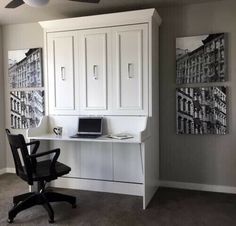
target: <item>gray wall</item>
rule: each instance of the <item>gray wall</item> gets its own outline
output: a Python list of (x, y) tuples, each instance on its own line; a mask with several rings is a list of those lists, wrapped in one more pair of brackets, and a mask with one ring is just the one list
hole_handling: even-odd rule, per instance
[(2, 61), (3, 63), (2, 52), (2, 29), (0, 28), (0, 66), (0, 170), (6, 167), (6, 161), (5, 142), (5, 130), (4, 132), (5, 124), (5, 113), (4, 89), (4, 79), (3, 70), (3, 66)]
[[(163, 20), (160, 33), (160, 153), (160, 165), (161, 179), (165, 180), (223, 185), (236, 186), (236, 102), (233, 98), (236, 94), (236, 64), (233, 62), (236, 57), (236, 2), (233, 0), (226, 0), (213, 3), (201, 4), (196, 4), (182, 7), (164, 8), (157, 9)], [(207, 135), (202, 136), (194, 135), (175, 135), (175, 128), (175, 38), (178, 36), (187, 36), (211, 33), (217, 32), (228, 32), (229, 49), (228, 53), (229, 61), (229, 77), (228, 82), (224, 83), (228, 86), (228, 116), (229, 134), (223, 136)], [(5, 77), (7, 82), (7, 50), (9, 50), (43, 46), (43, 34), (41, 29), (38, 24), (26, 24), (22, 25), (3, 26), (3, 36)], [(6, 126), (9, 126), (9, 92), (7, 83), (6, 84)], [(13, 167), (12, 159), (8, 148), (7, 155), (7, 167)], [(154, 5), (149, 7), (155, 7)]]
[[(9, 93), (10, 93), (8, 81), (8, 51), (11, 50), (24, 49), (38, 47), (43, 47), (43, 31), (38, 23), (31, 23), (29, 24), (23, 24), (3, 26), (2, 31), (3, 29), (3, 48), (4, 66), (5, 88), (5, 100), (6, 106), (5, 113), (6, 111), (5, 118), (5, 126), (10, 129), (10, 110)], [(7, 142), (6, 149), (6, 157), (7, 167), (9, 168), (13, 168), (14, 166), (12, 155), (9, 146)], [(25, 134), (25, 130), (14, 130), (14, 132), (19, 133), (21, 133)]]
[[(160, 146), (161, 154), (160, 159), (161, 169), (161, 179), (163, 180), (221, 185), (236, 186), (236, 102), (234, 98), (236, 95), (236, 64), (234, 61), (236, 58), (236, 1), (231, 0), (229, 1), (220, 1), (213, 3), (196, 4), (188, 6), (162, 9), (158, 10), (163, 20), (160, 33), (160, 131)], [(228, 32), (228, 71), (229, 75), (228, 80), (225, 84), (228, 88), (228, 118), (229, 134), (225, 135), (175, 135), (175, 87), (175, 37), (214, 33), (218, 32)]]

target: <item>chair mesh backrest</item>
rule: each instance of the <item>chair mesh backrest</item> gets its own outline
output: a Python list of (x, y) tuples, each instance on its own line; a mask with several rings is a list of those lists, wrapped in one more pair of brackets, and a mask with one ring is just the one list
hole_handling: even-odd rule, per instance
[[(23, 179), (27, 181), (28, 181), (29, 184), (32, 184), (32, 168), (33, 166), (31, 161), (29, 155), (28, 149), (23, 135), (21, 134), (15, 135), (10, 133), (10, 132), (7, 128), (6, 131), (13, 156), (14, 161), (16, 170), (16, 174)], [(19, 152), (21, 153), (22, 161), (21, 160)]]

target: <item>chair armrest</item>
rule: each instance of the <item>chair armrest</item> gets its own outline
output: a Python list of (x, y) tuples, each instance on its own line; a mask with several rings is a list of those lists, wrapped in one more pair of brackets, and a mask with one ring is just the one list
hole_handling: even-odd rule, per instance
[(35, 145), (31, 153), (31, 154), (35, 154), (37, 151), (39, 147), (40, 143), (40, 141), (36, 140), (37, 141), (33, 141), (29, 143), (26, 143), (27, 146), (31, 145)]
[(56, 153), (57, 156), (57, 153), (59, 158), (60, 150), (61, 149), (52, 149), (54, 150), (50, 150), (48, 151), (42, 152), (35, 154), (28, 155), (32, 158), (35, 158), (47, 155), (54, 153)]
[(29, 145), (37, 144), (41, 142), (38, 140), (33, 141), (25, 144), (28, 146)]
[[(51, 150), (45, 152), (41, 152), (36, 154), (32, 154), (28, 156), (33, 160), (36, 160), (37, 157), (40, 157), (45, 156), (50, 154), (55, 153), (55, 154), (51, 162), (50, 168), (50, 172), (52, 173), (55, 172), (55, 165), (58, 158), (60, 154), (60, 149), (59, 148)], [(36, 163), (37, 165), (37, 160)]]

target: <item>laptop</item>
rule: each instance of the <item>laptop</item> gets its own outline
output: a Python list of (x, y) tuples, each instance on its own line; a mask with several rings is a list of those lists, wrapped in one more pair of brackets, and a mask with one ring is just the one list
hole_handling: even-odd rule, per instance
[(97, 138), (101, 136), (102, 134), (102, 124), (103, 118), (101, 117), (81, 117), (80, 119), (79, 117), (78, 128), (78, 132), (74, 135), (70, 137), (72, 138)]

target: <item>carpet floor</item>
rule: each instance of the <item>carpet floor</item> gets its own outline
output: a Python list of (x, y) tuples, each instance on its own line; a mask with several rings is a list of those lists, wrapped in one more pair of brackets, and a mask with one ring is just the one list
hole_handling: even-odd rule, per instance
[[(76, 196), (78, 205), (76, 209), (72, 209), (70, 205), (66, 203), (52, 203), (55, 214), (55, 222), (53, 226), (129, 226), (212, 226), (236, 226), (236, 195), (184, 190), (176, 189), (160, 188), (146, 210), (142, 210), (142, 197), (105, 193), (63, 189), (55, 189), (56, 191), (67, 194), (71, 194)], [(7, 214), (12, 205), (12, 196), (26, 192), (28, 188), (26, 183), (21, 180), (13, 174), (5, 174), (0, 176), (0, 226), (11, 225), (7, 223)], [(20, 226), (42, 226), (53, 225), (48, 223), (48, 217), (46, 211), (40, 206), (35, 206), (18, 214), (12, 225)]]

